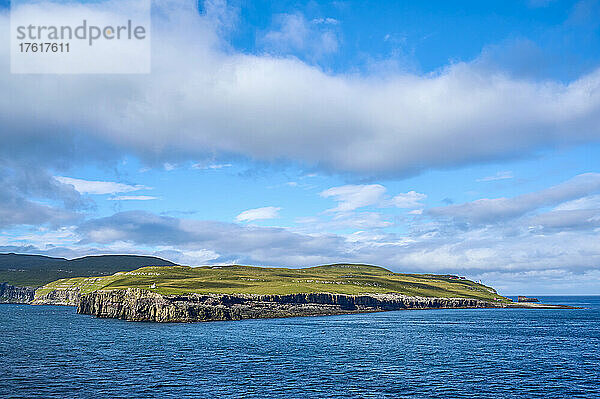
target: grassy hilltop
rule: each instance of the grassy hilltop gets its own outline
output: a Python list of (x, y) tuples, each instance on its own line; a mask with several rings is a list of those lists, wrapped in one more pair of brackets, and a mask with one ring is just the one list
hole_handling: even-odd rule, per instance
[(59, 280), (46, 285), (37, 291), (36, 296), (52, 290), (78, 287), (85, 293), (100, 289), (140, 288), (164, 294), (204, 293), (221, 294), (281, 294), (323, 292), (346, 294), (379, 293), (394, 292), (412, 296), (441, 297), (460, 297), (490, 300), (501, 298), (494, 289), (474, 282), (447, 275), (417, 274), (399, 274), (377, 266), (338, 264), (297, 269), (238, 266), (189, 267), (185, 266), (155, 267), (145, 267), (126, 272), (119, 272), (109, 276), (68, 278)]

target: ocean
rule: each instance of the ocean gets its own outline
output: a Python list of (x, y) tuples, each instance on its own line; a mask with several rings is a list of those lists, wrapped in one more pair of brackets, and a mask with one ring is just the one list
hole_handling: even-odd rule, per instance
[(600, 398), (600, 296), (587, 297), (540, 297), (541, 301), (585, 307), (580, 310), (479, 309), (461, 310), (412, 310), (353, 315), (183, 324), (164, 324), (131, 322), (78, 315), (73, 307), (0, 305), (0, 398), (271, 398)]

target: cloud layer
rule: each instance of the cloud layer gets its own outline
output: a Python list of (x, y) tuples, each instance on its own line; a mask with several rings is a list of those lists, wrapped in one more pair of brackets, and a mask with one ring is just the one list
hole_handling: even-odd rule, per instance
[(429, 214), (436, 217), (447, 217), (457, 222), (464, 222), (475, 225), (500, 222), (516, 218), (543, 207), (552, 206), (593, 194), (600, 191), (600, 173), (587, 173), (575, 177), (567, 182), (536, 192), (526, 194), (511, 198), (483, 199), (467, 203), (429, 209)]
[[(143, 211), (120, 212), (106, 217), (92, 218), (73, 226), (18, 236), (12, 240), (0, 237), (0, 250), (40, 253), (64, 256), (74, 256), (95, 253), (141, 253), (159, 255), (186, 264), (230, 263), (296, 267), (337, 262), (358, 262), (382, 265), (396, 271), (413, 272), (458, 273), (482, 279), (507, 293), (516, 293), (517, 287), (528, 287), (535, 278), (536, 293), (595, 293), (600, 281), (597, 271), (600, 263), (600, 208), (598, 198), (597, 174), (587, 173), (549, 188), (511, 198), (490, 199), (441, 208), (426, 209), (422, 214), (408, 215), (402, 219), (387, 220), (381, 213), (362, 211), (358, 208), (336, 213), (326, 212), (306, 220), (299, 220), (297, 228), (268, 227), (163, 216)], [(243, 220), (250, 221), (256, 216), (272, 215), (278, 211), (265, 207), (251, 210)], [(387, 229), (399, 225), (409, 226), (406, 232), (392, 232)], [(458, 216), (468, 223), (457, 223)], [(29, 246), (18, 246), (22, 242), (28, 242)], [(575, 292), (573, 284), (580, 284)]]
[[(7, 144), (0, 153), (8, 157), (6, 149), (11, 148), (12, 156), (36, 156), (48, 160), (50, 151), (53, 163), (72, 155), (74, 160), (81, 158), (79, 152), (90, 146), (97, 158), (133, 154), (149, 162), (236, 155), (262, 161), (285, 160), (330, 171), (368, 176), (403, 176), (434, 168), (446, 168), (525, 155), (552, 146), (597, 141), (600, 137), (600, 71), (596, 70), (569, 83), (515, 79), (498, 71), (489, 71), (471, 63), (458, 63), (427, 76), (399, 73), (391, 76), (331, 74), (291, 57), (236, 53), (221, 38), (220, 33), (228, 21), (226, 12), (197, 13), (192, 5), (167, 2), (157, 6), (154, 23), (152, 75), (60, 76), (45, 75), (20, 77), (3, 74), (0, 78), (0, 88), (5, 95), (0, 100), (0, 124), (5, 127), (3, 138)], [(4, 69), (9, 63), (5, 47), (0, 54), (0, 62)], [(29, 147), (35, 140), (44, 151), (38, 154)], [(3, 14), (1, 26), (6, 35), (7, 17)], [(37, 118), (29, 117), (34, 109)]]
[(78, 212), (88, 208), (93, 204), (83, 197), (71, 186), (60, 183), (45, 171), (32, 164), (23, 165), (0, 160), (0, 228), (22, 225), (46, 225), (59, 226), (81, 220), (84, 216)]
[(147, 189), (150, 188), (140, 185), (131, 185), (122, 183), (106, 181), (93, 181), (60, 176), (55, 176), (55, 179), (61, 183), (72, 186), (77, 191), (80, 193), (91, 194), (96, 194), (100, 195), (105, 194), (112, 194), (123, 193)]
[(388, 207), (407, 208), (411, 209), (424, 207), (421, 201), (427, 198), (427, 195), (413, 191), (399, 194), (393, 197), (389, 197), (386, 193), (387, 189), (383, 186), (379, 184), (372, 184), (370, 185), (347, 185), (330, 188), (321, 192), (319, 195), (325, 198), (331, 198), (338, 202), (337, 207), (327, 210), (330, 212), (346, 212), (353, 211), (359, 208), (372, 206), (377, 207)]

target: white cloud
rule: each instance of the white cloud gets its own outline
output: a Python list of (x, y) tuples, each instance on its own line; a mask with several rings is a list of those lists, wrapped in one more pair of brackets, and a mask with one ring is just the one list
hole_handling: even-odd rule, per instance
[(154, 249), (153, 255), (173, 261), (180, 265), (195, 266), (203, 266), (220, 257), (220, 255), (213, 251), (204, 249), (192, 250), (184, 250), (171, 246), (160, 246)]
[(337, 25), (340, 23), (337, 19), (329, 17), (325, 17), (327, 18), (316, 18), (312, 20), (312, 23), (317, 24), (336, 25)]
[(320, 195), (325, 198), (332, 198), (339, 202), (336, 208), (328, 210), (332, 212), (348, 212), (363, 207), (377, 204), (382, 200), (386, 190), (384, 186), (377, 184), (373, 184), (371, 185), (349, 185), (334, 187), (328, 189), (321, 192)]
[(279, 16), (279, 29), (267, 32), (262, 40), (272, 46), (279, 48), (286, 48), (290, 47), (295, 48), (302, 48), (305, 46), (305, 42), (309, 33), (309, 29), (303, 15), (299, 14), (285, 14)]
[(320, 232), (319, 233), (336, 231), (350, 229), (359, 229), (370, 230), (390, 227), (394, 224), (386, 219), (382, 214), (374, 212), (352, 212), (348, 213), (344, 212), (337, 214), (329, 220), (322, 220), (316, 217), (309, 217), (297, 218), (295, 222), (302, 226), (296, 230), (308, 233)]
[(208, 164), (208, 165), (201, 163), (197, 163), (191, 166), (195, 169), (208, 170), (217, 170), (230, 167), (233, 165), (228, 163), (226, 164)]
[(587, 209), (600, 209), (600, 195), (593, 195), (566, 202), (555, 207), (554, 210), (557, 211), (582, 210)]
[(427, 199), (427, 195), (413, 191), (408, 191), (410, 192), (400, 194), (393, 197), (390, 202), (394, 206), (400, 208), (416, 208), (423, 207), (423, 205), (420, 201)]
[(310, 54), (310, 58), (317, 58), (323, 55), (336, 52), (339, 46), (338, 38), (335, 32), (329, 29), (323, 29), (327, 26), (337, 25), (338, 21), (332, 18), (316, 19), (309, 23), (301, 12), (293, 14), (282, 14), (275, 17), (275, 27), (264, 35), (259, 41), (270, 50), (282, 53), (299, 52)]
[(127, 200), (136, 200), (140, 201), (155, 200), (159, 197), (141, 195), (139, 196), (117, 196), (108, 198), (108, 200), (120, 201)]
[(530, 217), (527, 221), (529, 228), (532, 232), (546, 233), (550, 230), (558, 231), (581, 230), (589, 230), (600, 226), (600, 209), (581, 209), (577, 210), (555, 210)]
[(136, 191), (150, 189), (152, 188), (141, 185), (132, 185), (121, 183), (106, 181), (97, 181), (80, 179), (61, 176), (55, 176), (54, 178), (61, 183), (73, 186), (75, 190), (81, 193), (102, 195), (103, 194), (112, 194)]
[(480, 224), (495, 223), (520, 217), (528, 213), (544, 207), (553, 206), (589, 195), (600, 191), (600, 173), (587, 173), (576, 176), (567, 181), (549, 188), (535, 192), (521, 195), (511, 198), (480, 199), (472, 202), (428, 209), (428, 214), (437, 217), (448, 217), (460, 222), (466, 222), (474, 224)]
[(178, 165), (170, 163), (167, 162), (163, 164), (165, 171), (171, 171), (176, 169)]
[(360, 208), (368, 206), (385, 207), (412, 208), (424, 207), (421, 201), (428, 197), (424, 194), (413, 191), (400, 194), (390, 198), (385, 195), (387, 190), (384, 186), (377, 184), (370, 185), (349, 185), (334, 187), (328, 189), (321, 192), (320, 195), (325, 198), (332, 198), (338, 202), (338, 206), (328, 211), (331, 212), (348, 212)]
[[(541, 271), (486, 272), (472, 276), (475, 280), (482, 279), (484, 284), (491, 284), (504, 295), (529, 295), (533, 296), (544, 295), (596, 295), (600, 278), (600, 270), (588, 270), (578, 273), (562, 268), (564, 269), (539, 270)], [(535, 281), (535, 285), (532, 285), (532, 281)]]
[(273, 219), (279, 217), (279, 212), (282, 208), (269, 206), (270, 207), (264, 207), (247, 210), (243, 212), (236, 216), (237, 221), (245, 222), (257, 220)]
[(514, 178), (514, 177), (511, 171), (500, 171), (502, 172), (497, 172), (495, 175), (484, 177), (476, 180), (479, 182), (485, 182), (501, 180)]

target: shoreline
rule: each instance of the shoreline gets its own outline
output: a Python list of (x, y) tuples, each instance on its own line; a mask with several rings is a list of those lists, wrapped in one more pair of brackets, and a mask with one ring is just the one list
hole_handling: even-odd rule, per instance
[(569, 305), (522, 302), (493, 301), (475, 298), (453, 297), (429, 297), (409, 296), (397, 293), (368, 293), (353, 295), (322, 292), (280, 295), (228, 294), (194, 294), (163, 295), (150, 290), (134, 288), (107, 290), (98, 290), (83, 295), (78, 289), (59, 289), (34, 296), (35, 289), (21, 287), (5, 286), (5, 293), (15, 293), (14, 297), (2, 298), (1, 303), (44, 305), (73, 306), (77, 308), (77, 313), (90, 315), (100, 318), (113, 318), (131, 321), (164, 322), (196, 322), (253, 319), (353, 314), (403, 310), (470, 309), (496, 308), (501, 309), (581, 309)]
[(102, 318), (113, 318), (134, 321), (169, 322), (192, 322), (311, 316), (319, 316), (403, 310), (466, 309), (498, 308), (505, 309), (577, 309), (567, 305), (510, 303), (504, 302), (493, 302), (470, 298), (413, 297), (400, 294), (371, 294), (353, 295), (322, 293), (279, 295), (249, 295), (243, 294), (233, 295), (221, 294), (207, 295), (199, 294), (177, 295), (163, 295), (140, 289), (97, 291), (82, 296), (77, 307), (77, 312)]

